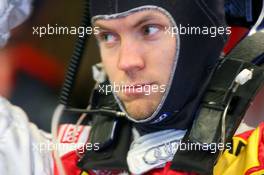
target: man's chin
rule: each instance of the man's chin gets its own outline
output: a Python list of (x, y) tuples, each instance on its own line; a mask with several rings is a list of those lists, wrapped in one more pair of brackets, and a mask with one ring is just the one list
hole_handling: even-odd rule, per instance
[(136, 120), (141, 120), (149, 118), (154, 112), (157, 106), (156, 104), (150, 101), (147, 102), (136, 100), (133, 101), (124, 103), (125, 107), (126, 110), (130, 117)]
[(130, 117), (136, 120), (141, 120), (149, 118), (155, 111), (159, 104), (161, 100), (163, 94), (161, 93), (153, 93), (149, 95), (133, 96), (128, 96), (124, 94), (119, 94), (119, 97), (123, 104), (126, 110)]

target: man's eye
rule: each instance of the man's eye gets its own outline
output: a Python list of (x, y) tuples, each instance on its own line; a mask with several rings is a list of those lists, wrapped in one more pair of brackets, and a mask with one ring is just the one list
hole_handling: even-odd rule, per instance
[(159, 32), (160, 30), (161, 29), (157, 26), (153, 25), (146, 25), (148, 26), (144, 26), (143, 29), (143, 34), (147, 36), (150, 36), (155, 34)]
[(116, 41), (117, 39), (117, 38), (114, 34), (110, 33), (103, 33), (99, 34), (99, 41), (107, 43), (112, 43)]

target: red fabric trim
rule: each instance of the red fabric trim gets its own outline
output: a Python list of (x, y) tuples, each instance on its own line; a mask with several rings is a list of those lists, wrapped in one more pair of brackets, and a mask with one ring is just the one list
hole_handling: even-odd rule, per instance
[(250, 168), (245, 174), (245, 175), (249, 175), (255, 172), (262, 170), (264, 170), (264, 122), (262, 122), (259, 126), (259, 134), (260, 138), (259, 136), (258, 147), (258, 157), (260, 165), (256, 167)]
[(22, 44), (17, 47), (10, 49), (10, 55), (17, 63), (17, 70), (21, 70), (26, 72), (32, 76), (42, 81), (48, 85), (54, 88), (59, 87), (63, 81), (64, 77), (64, 69), (63, 64), (57, 61), (58, 59), (53, 56), (49, 55), (46, 53), (27, 44)]
[(60, 143), (66, 143), (64, 144), (73, 143), (77, 143), (79, 140), (82, 133), (84, 129), (84, 126), (79, 126), (77, 129), (76, 135), (75, 136), (75, 140), (73, 140), (73, 136), (72, 134), (74, 133), (76, 125), (75, 125), (69, 124), (71, 125), (67, 125), (66, 129), (65, 129), (61, 138), (60, 139)]
[(150, 172), (144, 174), (149, 175), (199, 175), (196, 173), (191, 173), (179, 171), (177, 171), (170, 169), (171, 163), (172, 162), (168, 162), (168, 164), (167, 162), (164, 168), (155, 169), (150, 171)]
[[(62, 137), (58, 139), (60, 139), (60, 143), (62, 143), (63, 135), (64, 137), (65, 133), (67, 130), (69, 126), (70, 125), (67, 125), (63, 128), (65, 129), (61, 132), (63, 132), (61, 136)], [(60, 131), (58, 134), (60, 135)]]
[(262, 166), (264, 167), (264, 123), (263, 121), (260, 125), (260, 137), (261, 135), (260, 139), (259, 144), (260, 142), (259, 147), (259, 160)]
[[(68, 175), (80, 175), (81, 171), (78, 167), (77, 165), (79, 158), (77, 154), (76, 155), (76, 151), (78, 151), (78, 149), (69, 152), (65, 154), (61, 157), (62, 163), (64, 167), (67, 174)], [(61, 142), (61, 140), (65, 135), (69, 129), (70, 128), (75, 126), (73, 125), (65, 124), (64, 130), (60, 129), (63, 127), (61, 125), (59, 132), (63, 132), (63, 134), (61, 138), (59, 138), (61, 143), (63, 144), (63, 142)], [(80, 137), (80, 136), (84, 130), (85, 126), (79, 126), (80, 129), (81, 127), (80, 133), (79, 131), (79, 136), (76, 142), (74, 143), (77, 143)], [(55, 162), (54, 163), (54, 175), (59, 175), (58, 170), (58, 169)], [(89, 132), (87, 141), (87, 143), (90, 136)], [(55, 160), (54, 157), (53, 155), (53, 160)]]
[(226, 55), (241, 41), (249, 31), (247, 28), (239, 27), (232, 27), (231, 29), (231, 33), (225, 46), (223, 50), (224, 54)]
[[(68, 153), (62, 157), (62, 161), (65, 168), (65, 170), (68, 174), (66, 175), (78, 175), (82, 172), (81, 171), (76, 165), (78, 161), (78, 157), (74, 151)], [(172, 170), (170, 169), (171, 163), (172, 162), (168, 162), (165, 166), (164, 168), (154, 169), (144, 174), (147, 175), (197, 175), (199, 174), (193, 173), (184, 172)], [(105, 171), (103, 170), (96, 172), (100, 175), (106, 174), (115, 175), (120, 173), (121, 172), (117, 170), (109, 171)], [(57, 171), (57, 167), (55, 166), (54, 170), (54, 175), (59, 175)], [(93, 171), (91, 170), (87, 172), (92, 175), (96, 175), (97, 174)]]
[(59, 175), (57, 165), (56, 167), (55, 157), (54, 159), (54, 154), (52, 154), (52, 157), (54, 161), (53, 163), (54, 169), (53, 171), (54, 175)]
[(235, 136), (235, 137), (239, 137), (245, 140), (247, 140), (250, 136), (254, 130), (255, 129), (251, 130), (250, 130), (240, 134), (236, 135)]
[[(78, 131), (79, 128), (77, 128), (77, 131), (78, 134), (76, 138), (76, 142), (75, 142), (76, 144), (79, 140), (81, 135), (84, 130), (85, 126), (78, 126), (81, 127), (80, 131)], [(74, 126), (76, 126), (75, 124)]]
[[(75, 151), (72, 151), (62, 156), (61, 161), (62, 159), (62, 163), (64, 167), (65, 171), (67, 174), (68, 175), (78, 175), (82, 172), (81, 171), (77, 166), (77, 165), (79, 158), (76, 153)], [(57, 166), (56, 165), (54, 161), (54, 175), (59, 175)]]

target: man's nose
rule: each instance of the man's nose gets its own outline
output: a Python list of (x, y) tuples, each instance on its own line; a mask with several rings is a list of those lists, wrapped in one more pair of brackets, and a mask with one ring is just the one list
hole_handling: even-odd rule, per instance
[(144, 68), (145, 66), (144, 58), (143, 53), (144, 53), (142, 49), (143, 49), (138, 42), (133, 39), (128, 39), (122, 42), (121, 43), (119, 55), (118, 66), (119, 69), (129, 74), (133, 74), (138, 71)]

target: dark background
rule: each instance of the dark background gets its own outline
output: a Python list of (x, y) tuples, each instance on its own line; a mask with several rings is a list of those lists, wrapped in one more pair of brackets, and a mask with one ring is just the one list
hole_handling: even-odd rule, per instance
[[(69, 1), (59, 0), (55, 1), (49, 0), (35, 0), (33, 4), (33, 10), (31, 15), (26, 22), (12, 31), (12, 35), (7, 46), (0, 51), (0, 65), (5, 68), (0, 68), (3, 72), (0, 78), (0, 95), (6, 97), (14, 104), (19, 106), (25, 110), (31, 121), (35, 123), (42, 129), (50, 132), (50, 124), (53, 111), (58, 103), (58, 97), (60, 89), (64, 79), (65, 71), (69, 62), (70, 57), (73, 51), (74, 44), (78, 36), (76, 35), (46, 35), (40, 38), (39, 36), (33, 34), (33, 27), (47, 26), (49, 24), (53, 26), (74, 26), (78, 27), (81, 22), (81, 18), (83, 14), (84, 1)], [(85, 56), (82, 64), (72, 100), (72, 104), (77, 107), (85, 108), (87, 104), (90, 92), (94, 85), (91, 73), (91, 65), (100, 61), (97, 47), (92, 37), (87, 45)], [(67, 122), (76, 121), (70, 116), (64, 116), (63, 121)]]

